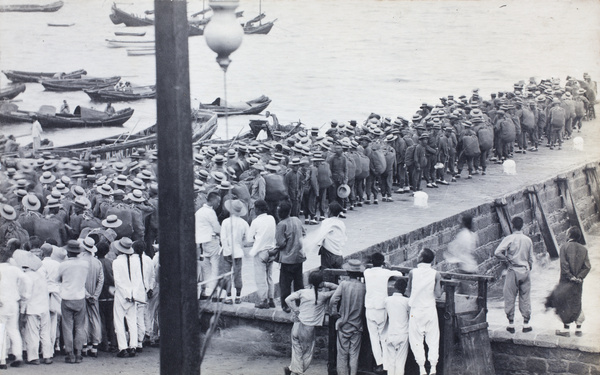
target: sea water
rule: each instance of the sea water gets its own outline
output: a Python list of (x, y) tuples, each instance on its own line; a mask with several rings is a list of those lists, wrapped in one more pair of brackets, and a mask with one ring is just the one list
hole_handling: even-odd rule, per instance
[[(308, 126), (327, 127), (331, 119), (363, 121), (372, 112), (391, 117), (401, 115), (409, 119), (422, 102), (436, 104), (441, 96), (469, 94), (476, 87), (486, 99), (491, 92), (511, 90), (513, 83), (533, 77), (537, 79), (573, 75), (580, 79), (585, 71), (600, 79), (600, 1), (403, 1), (350, 0), (264, 0), (261, 5), (267, 21), (278, 18), (269, 35), (246, 35), (240, 49), (234, 53), (226, 76), (228, 101), (245, 101), (265, 94), (273, 100), (268, 110), (276, 114), (282, 124), (300, 121)], [(112, 0), (65, 0), (64, 8), (55, 13), (0, 13), (0, 70), (69, 71), (85, 68), (90, 76), (104, 77), (118, 75), (135, 85), (155, 84), (155, 56), (128, 56), (124, 48), (109, 48), (106, 39), (133, 40), (154, 40), (154, 27), (125, 28), (110, 21)], [(224, 95), (224, 76), (202, 36), (189, 37), (189, 53), (191, 106), (209, 102)], [(45, 135), (58, 146), (126, 132), (135, 132), (156, 123), (156, 100), (114, 104), (116, 110), (130, 106), (136, 111), (123, 128), (48, 130)], [(16, 98), (19, 109), (35, 111), (42, 105), (60, 106), (65, 98), (72, 110), (78, 105), (103, 109), (106, 105), (92, 102), (83, 91), (59, 93), (45, 91), (39, 83), (28, 83), (26, 91)], [(0, 133), (17, 135), (23, 143), (30, 141), (28, 124), (0, 125)], [(236, 116), (228, 119), (229, 137), (247, 129), (248, 118), (265, 118), (260, 116)], [(141, 15), (153, 7), (153, 1), (137, 1), (118, 5), (121, 9)], [(242, 22), (259, 14), (259, 0), (241, 0), (238, 10), (244, 10)], [(116, 37), (113, 31), (147, 31), (144, 37)], [(203, 1), (188, 1), (188, 12), (192, 13), (202, 9)], [(216, 137), (225, 138), (225, 121), (221, 118)], [(71, 27), (49, 27), (46, 23), (76, 23)], [(8, 85), (8, 80), (2, 75), (0, 86)], [(12, 3), (18, 0), (0, 0), (1, 5)]]

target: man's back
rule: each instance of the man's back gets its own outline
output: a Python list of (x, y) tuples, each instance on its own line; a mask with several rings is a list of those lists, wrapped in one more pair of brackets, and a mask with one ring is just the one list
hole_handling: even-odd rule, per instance
[(398, 271), (394, 271), (378, 267), (373, 267), (364, 271), (364, 275), (366, 287), (365, 307), (368, 308), (383, 309), (385, 306), (385, 299), (388, 295), (387, 289), (389, 278), (392, 276), (402, 276), (402, 273)]
[(302, 222), (296, 217), (289, 217), (277, 223), (276, 232), (276, 246), (280, 249), (279, 260), (280, 263), (293, 264), (301, 263), (305, 261), (306, 257), (303, 250), (301, 241), (303, 234)]
[(79, 300), (85, 298), (85, 287), (89, 266), (87, 261), (77, 258), (69, 258), (60, 264), (59, 269), (59, 279), (61, 282), (60, 295), (63, 300)]
[(366, 285), (355, 278), (354, 279), (342, 281), (333, 296), (331, 302), (332, 305), (341, 300), (340, 306), (338, 310), (340, 314), (340, 318), (336, 322), (336, 329), (339, 330), (347, 323), (351, 325), (357, 330), (361, 331), (363, 328), (363, 321), (362, 317), (364, 312), (364, 304), (366, 292)]

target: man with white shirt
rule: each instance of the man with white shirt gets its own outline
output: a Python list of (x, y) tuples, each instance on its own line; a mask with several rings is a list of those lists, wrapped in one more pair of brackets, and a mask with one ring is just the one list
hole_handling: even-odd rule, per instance
[[(114, 321), (114, 328), (116, 333), (119, 352), (116, 357), (122, 358), (126, 356), (134, 357), (136, 353), (136, 348), (138, 343), (137, 324), (137, 312), (136, 301), (145, 302), (146, 296), (143, 284), (143, 277), (140, 262), (137, 256), (133, 256), (134, 252), (132, 245), (133, 243), (130, 238), (125, 237), (113, 243), (114, 247), (118, 250), (119, 254), (113, 262), (113, 273), (115, 285), (114, 305), (113, 309)], [(129, 341), (127, 341), (125, 326), (126, 321), (129, 334)]]
[(43, 257), (41, 270), (45, 276), (47, 284), (49, 297), (50, 336), (50, 339), (53, 346), (56, 345), (58, 321), (61, 311), (60, 284), (58, 281), (58, 273), (60, 262), (52, 258), (52, 253), (55, 251), (60, 251), (60, 247), (55, 249), (51, 244), (45, 243), (41, 247)]
[(257, 309), (275, 308), (274, 297), (274, 287), (272, 275), (273, 258), (267, 252), (275, 247), (275, 243), (276, 223), (274, 217), (268, 214), (268, 204), (263, 200), (257, 200), (254, 204), (255, 218), (251, 223), (247, 237), (249, 242), (254, 242), (249, 255), (254, 257), (254, 272), (256, 283), (259, 302), (254, 305)]
[[(198, 292), (200, 299), (207, 299), (212, 293), (217, 284), (216, 279), (218, 275), (219, 267), (220, 248), (219, 237), (221, 231), (221, 227), (214, 209), (220, 206), (221, 200), (219, 193), (215, 192), (210, 192), (207, 197), (207, 201), (195, 214), (195, 231), (198, 265), (198, 282), (205, 280), (212, 280), (207, 284), (203, 285)], [(214, 297), (215, 302), (217, 297)]]
[(89, 264), (85, 260), (78, 258), (81, 251), (79, 242), (75, 240), (69, 240), (66, 247), (68, 258), (60, 264), (58, 279), (61, 284), (60, 288), (62, 321), (62, 331), (64, 344), (67, 354), (65, 358), (65, 362), (70, 363), (80, 363), (82, 360), (81, 352), (86, 339), (85, 335), (86, 301), (85, 303), (86, 290), (85, 285), (89, 268)]
[(239, 199), (225, 201), (224, 207), (231, 215), (223, 221), (221, 234), (222, 246), (222, 267), (219, 271), (223, 274), (233, 270), (233, 274), (223, 279), (227, 295), (225, 302), (227, 304), (232, 304), (231, 278), (233, 277), (233, 281), (236, 291), (235, 304), (241, 303), (241, 291), (243, 286), (241, 273), (242, 269), (242, 259), (244, 255), (243, 247), (249, 228), (248, 224), (242, 217), (248, 213), (246, 205)]
[(365, 306), (367, 326), (371, 343), (372, 351), (377, 365), (376, 372), (381, 372), (383, 369), (383, 347), (385, 339), (383, 332), (386, 320), (385, 300), (388, 296), (388, 282), (391, 276), (402, 276), (402, 272), (390, 270), (383, 268), (385, 261), (384, 256), (380, 253), (375, 253), (372, 257), (372, 261), (373, 267), (364, 271), (364, 276), (366, 287)]
[(16, 250), (13, 257), (18, 266), (22, 268), (27, 278), (29, 278), (29, 290), (27, 294), (30, 296), (26, 303), (21, 304), (21, 313), (25, 318), (25, 326), (23, 332), (23, 338), (27, 355), (28, 364), (35, 365), (40, 365), (39, 354), (40, 342), (43, 356), (42, 363), (51, 364), (53, 355), (53, 348), (50, 336), (50, 324), (48, 290), (45, 275), (42, 269), (42, 261), (32, 253), (22, 250)]
[(154, 284), (154, 265), (152, 259), (143, 252), (146, 250), (146, 243), (142, 240), (138, 240), (133, 243), (132, 247), (137, 257), (137, 261), (140, 262), (140, 267), (142, 271), (144, 291), (147, 298), (144, 302), (140, 301), (136, 302), (138, 334), (138, 343), (136, 348), (136, 352), (141, 353), (143, 350), (143, 341), (147, 331), (145, 315), (146, 317), (147, 302), (153, 293), (152, 289)]
[(28, 280), (21, 269), (8, 263), (10, 256), (8, 252), (0, 252), (0, 322), (5, 325), (4, 335), (0, 336), (0, 340), (4, 343), (1, 347), (0, 358), (0, 369), (6, 369), (7, 347), (10, 341), (11, 352), (17, 359), (11, 363), (11, 367), (19, 367), (22, 363), (22, 350), (23, 344), (19, 328), (19, 300), (25, 304), (28, 296), (26, 295)]

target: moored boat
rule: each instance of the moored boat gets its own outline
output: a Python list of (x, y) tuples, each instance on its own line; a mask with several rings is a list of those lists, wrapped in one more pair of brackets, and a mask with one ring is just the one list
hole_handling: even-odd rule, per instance
[(81, 78), (82, 75), (86, 75), (87, 73), (84, 69), (80, 69), (75, 71), (67, 73), (55, 72), (52, 73), (48, 72), (33, 72), (10, 70), (2, 71), (10, 81), (14, 82), (38, 82), (42, 79), (46, 78), (63, 79), (74, 79)]
[(152, 47), (152, 49), (127, 49), (127, 52), (128, 56), (138, 56), (155, 55), (155, 51)]
[(218, 98), (210, 104), (200, 104), (199, 109), (212, 111), (217, 113), (220, 116), (245, 115), (258, 114), (268, 107), (272, 100), (263, 95), (255, 99), (246, 102), (232, 103), (225, 103), (219, 98)]
[(141, 37), (145, 36), (146, 32), (130, 32), (116, 31), (114, 32), (115, 36), (132, 36)]
[(107, 42), (109, 47), (114, 48), (123, 48), (134, 47), (149, 46), (154, 47), (155, 45), (155, 41), (153, 40), (124, 40), (106, 39), (106, 43)]
[(70, 27), (75, 25), (75, 23), (48, 23), (46, 24), (50, 27)]
[(251, 24), (244, 25), (244, 33), (249, 35), (252, 34), (261, 34), (263, 35), (268, 34), (274, 25), (274, 23), (277, 19), (274, 20), (263, 24), (262, 24), (257, 25)]
[(154, 20), (150, 18), (146, 17), (140, 17), (132, 13), (128, 13), (118, 8), (114, 2), (111, 8), (112, 12), (110, 16), (111, 21), (115, 24), (119, 24), (124, 23), (128, 27), (134, 27), (149, 26), (154, 24)]
[(43, 128), (57, 128), (98, 127), (121, 126), (130, 119), (133, 114), (134, 110), (130, 108), (120, 110), (111, 115), (105, 112), (79, 106), (77, 106), (73, 114), (63, 113), (55, 113), (55, 111), (47, 111), (37, 113), (38, 120)]
[(86, 89), (109, 87), (115, 85), (120, 80), (121, 76), (113, 76), (115, 77), (99, 78), (91, 78), (93, 77), (77, 79), (43, 79), (41, 83), (47, 91), (74, 91)]
[(0, 12), (55, 12), (62, 8), (64, 4), (63, 1), (57, 1), (52, 3), (44, 5), (30, 4), (20, 4), (0, 5)]
[[(133, 134), (126, 133), (97, 140), (84, 142), (64, 147), (41, 148), (42, 151), (50, 151), (57, 154), (65, 156), (77, 156), (88, 153), (92, 155), (98, 156), (103, 159), (108, 159), (118, 154), (123, 157), (131, 155), (135, 150), (146, 149), (154, 149), (157, 143), (156, 125)], [(192, 123), (192, 142), (196, 144), (204, 142), (210, 139), (216, 131), (218, 126), (217, 116), (215, 113), (206, 111), (196, 111), (197, 115)]]
[(132, 86), (130, 90), (125, 91), (121, 90), (116, 90), (113, 88), (95, 89), (83, 90), (90, 97), (92, 101), (103, 102), (131, 101), (150, 98), (155, 98), (156, 94), (156, 86), (152, 85), (153, 86)]
[(4, 102), (0, 104), (0, 123), (8, 123), (6, 124), (29, 122), (27, 123), (31, 123), (34, 121), (32, 116), (36, 113), (32, 112), (19, 110), (17, 105), (13, 103)]
[(4, 100), (16, 98), (15, 97), (26, 90), (26, 85), (22, 83), (10, 86), (0, 89), (0, 100)]

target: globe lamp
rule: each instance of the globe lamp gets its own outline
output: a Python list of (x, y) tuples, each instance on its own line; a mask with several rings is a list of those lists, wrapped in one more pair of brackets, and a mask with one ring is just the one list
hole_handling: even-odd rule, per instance
[(235, 11), (239, 4), (239, 0), (210, 0), (209, 5), (213, 11), (213, 15), (210, 21), (205, 28), (204, 33), (206, 42), (209, 48), (217, 54), (216, 60), (225, 73), (231, 61), (229, 57), (241, 45), (244, 32), (242, 27), (236, 18)]

